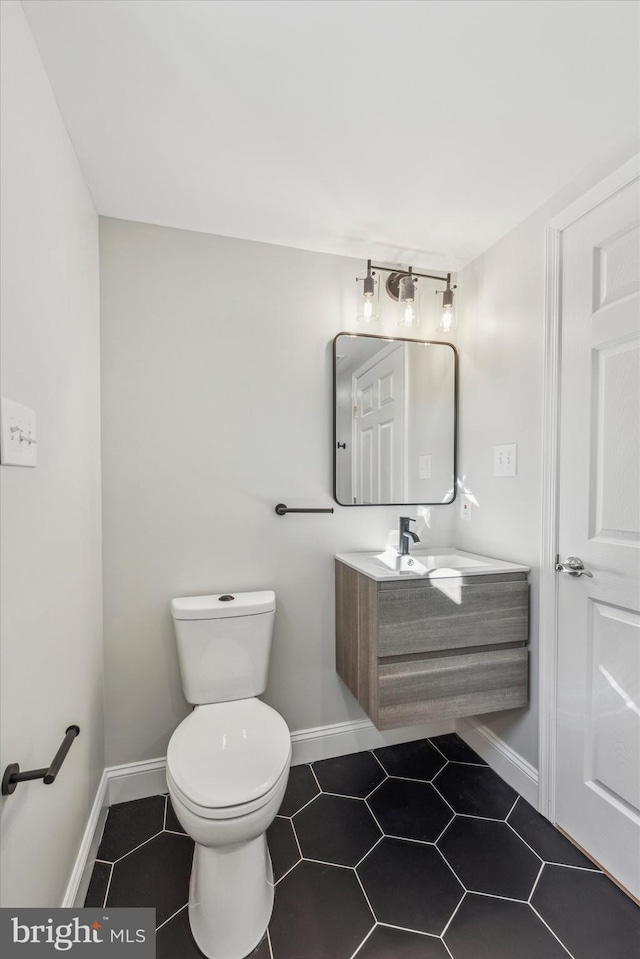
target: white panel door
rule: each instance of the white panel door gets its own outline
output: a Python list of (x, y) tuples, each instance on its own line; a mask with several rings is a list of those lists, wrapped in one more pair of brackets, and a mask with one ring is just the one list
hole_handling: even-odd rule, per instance
[(355, 371), (353, 377), (354, 408), (355, 412), (354, 429), (354, 488), (356, 492), (355, 502), (359, 504), (373, 504), (402, 502), (402, 491), (404, 436), (404, 351), (401, 343), (389, 348), (383, 356)]
[(561, 239), (561, 351), (559, 519), (558, 547), (560, 563), (577, 556), (593, 577), (558, 570), (558, 706), (557, 710), (556, 823), (635, 896), (640, 897), (640, 334), (639, 311), (640, 270), (638, 182), (634, 182), (564, 230)]

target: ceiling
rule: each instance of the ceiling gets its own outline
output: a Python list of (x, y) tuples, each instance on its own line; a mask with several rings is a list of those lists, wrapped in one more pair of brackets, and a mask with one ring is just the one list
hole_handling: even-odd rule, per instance
[(638, 4), (632, 0), (23, 0), (23, 5), (99, 214), (431, 269), (457, 269), (491, 245), (583, 169), (630, 135), (638, 122)]

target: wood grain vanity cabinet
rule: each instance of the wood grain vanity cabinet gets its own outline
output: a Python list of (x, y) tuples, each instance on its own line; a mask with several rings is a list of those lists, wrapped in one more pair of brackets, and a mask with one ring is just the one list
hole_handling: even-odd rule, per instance
[(377, 581), (336, 559), (336, 664), (338, 673), (379, 730), (415, 724), (431, 720), (468, 716), (526, 705), (528, 694), (528, 587), (526, 571), (453, 576), (449, 579), (400, 579), (393, 581)]

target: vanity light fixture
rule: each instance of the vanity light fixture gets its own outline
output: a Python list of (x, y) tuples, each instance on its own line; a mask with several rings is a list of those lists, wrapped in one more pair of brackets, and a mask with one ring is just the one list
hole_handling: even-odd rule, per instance
[(414, 272), (411, 267), (400, 270), (374, 264), (368, 259), (366, 276), (356, 278), (364, 284), (358, 316), (358, 322), (371, 323), (378, 319), (378, 306), (379, 286), (375, 271), (387, 273), (385, 288), (388, 295), (399, 304), (398, 313), (398, 325), (406, 329), (418, 326), (420, 322), (418, 280), (423, 278), (446, 282), (446, 291), (437, 291), (443, 295), (442, 314), (438, 332), (449, 332), (455, 328), (453, 309), (453, 291), (457, 286), (451, 286), (451, 272), (444, 276)]

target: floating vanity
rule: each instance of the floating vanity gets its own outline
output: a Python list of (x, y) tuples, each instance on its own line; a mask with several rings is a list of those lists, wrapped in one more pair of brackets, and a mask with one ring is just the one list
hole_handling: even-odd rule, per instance
[(339, 554), (336, 559), (336, 666), (340, 676), (379, 729), (407, 726), (432, 720), (467, 716), (522, 706), (528, 701), (528, 567), (447, 548), (430, 551), (413, 550), (410, 557), (397, 557), (394, 551)]

